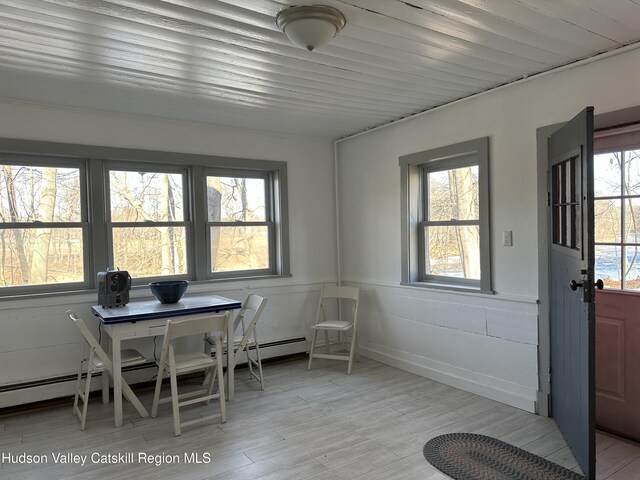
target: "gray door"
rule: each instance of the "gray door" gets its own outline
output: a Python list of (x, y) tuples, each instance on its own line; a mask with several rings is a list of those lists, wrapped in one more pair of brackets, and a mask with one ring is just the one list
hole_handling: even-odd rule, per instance
[(594, 260), (593, 193), (593, 107), (588, 107), (549, 138), (548, 145), (551, 222), (550, 272), (551, 372), (551, 414), (587, 478), (595, 479), (595, 362)]

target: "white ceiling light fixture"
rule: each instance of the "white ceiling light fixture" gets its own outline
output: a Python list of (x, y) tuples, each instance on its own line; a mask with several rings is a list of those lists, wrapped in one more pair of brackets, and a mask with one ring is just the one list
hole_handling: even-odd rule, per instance
[(346, 20), (343, 14), (335, 8), (329, 6), (319, 5), (304, 5), (289, 7), (279, 12), (276, 17), (276, 24), (281, 29), (293, 44), (305, 48), (311, 52), (316, 48), (326, 44), (338, 34), (345, 26)]

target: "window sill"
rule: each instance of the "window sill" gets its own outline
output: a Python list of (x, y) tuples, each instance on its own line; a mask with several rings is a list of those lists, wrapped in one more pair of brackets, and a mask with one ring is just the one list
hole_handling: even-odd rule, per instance
[(408, 286), (426, 289), (440, 290), (461, 293), (466, 293), (480, 295), (493, 295), (496, 293), (492, 290), (484, 291), (478, 286), (457, 285), (435, 282), (401, 282), (400, 284), (404, 286)]

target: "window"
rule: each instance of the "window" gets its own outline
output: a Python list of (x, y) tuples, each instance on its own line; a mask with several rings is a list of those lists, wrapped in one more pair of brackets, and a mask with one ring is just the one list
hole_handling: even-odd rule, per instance
[(258, 172), (248, 174), (243, 173), (230, 176), (219, 173), (206, 175), (207, 229), (210, 263), (210, 274), (214, 276), (229, 272), (245, 271), (245, 273), (273, 272), (275, 255), (272, 251), (274, 246), (274, 227), (269, 178)]
[(403, 202), (402, 219), (403, 250), (402, 283), (420, 286), (468, 289), (491, 292), (488, 201), (488, 138), (483, 138), (454, 145), (400, 157)]
[(188, 274), (187, 261), (187, 232), (189, 224), (186, 217), (184, 197), (186, 173), (164, 169), (156, 171), (143, 167), (132, 169), (108, 169), (109, 213), (109, 235), (112, 253), (112, 265), (125, 267), (133, 278), (184, 275)]
[(594, 158), (595, 271), (596, 277), (602, 279), (606, 288), (634, 291), (640, 291), (640, 142), (636, 148), (632, 147), (596, 154)]
[(180, 278), (192, 280), (232, 280), (244, 277), (289, 276), (287, 196), (287, 170), (285, 162), (256, 160), (0, 139), (0, 155), (0, 296), (95, 287), (97, 272), (109, 267), (117, 267), (130, 273), (135, 283), (144, 285), (154, 278)]
[(0, 156), (0, 288), (13, 291), (14, 287), (37, 286), (42, 290), (48, 290), (49, 285), (67, 284), (77, 286), (86, 282), (85, 265), (86, 242), (88, 237), (88, 225), (86, 221), (85, 194), (84, 188), (85, 170), (81, 163), (62, 162), (44, 158)]

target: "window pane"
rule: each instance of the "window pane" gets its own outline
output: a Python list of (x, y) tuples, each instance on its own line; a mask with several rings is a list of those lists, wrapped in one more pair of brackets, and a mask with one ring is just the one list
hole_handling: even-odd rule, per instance
[(213, 222), (247, 222), (266, 221), (265, 184), (265, 180), (261, 178), (207, 176), (207, 199), (208, 221)]
[(602, 279), (606, 288), (621, 289), (621, 246), (611, 246), (595, 245), (595, 275), (597, 279)]
[(65, 168), (7, 165), (2, 165), (0, 175), (0, 222), (31, 222), (35, 221), (50, 222), (81, 222), (80, 195), (80, 171), (76, 168)]
[(597, 200), (594, 202), (595, 234), (595, 243), (613, 243), (620, 242), (621, 238), (621, 200)]
[(595, 197), (619, 196), (621, 191), (621, 153), (610, 153), (594, 155), (594, 193)]
[(426, 228), (424, 241), (427, 254), (426, 274), (431, 275), (441, 275), (471, 279), (480, 279), (480, 261), (479, 226), (442, 226)]
[(116, 222), (172, 221), (184, 221), (183, 182), (183, 174), (173, 173), (119, 171), (110, 171), (110, 185), (111, 221)]
[(50, 229), (0, 229), (0, 279), (2, 287), (29, 285), (39, 285), (57, 283), (80, 282), (84, 281), (83, 246), (83, 234), (81, 228), (54, 228)]
[(625, 198), (624, 201), (625, 220), (624, 237), (624, 243), (640, 243), (640, 199), (636, 198)]
[(161, 227), (143, 226), (139, 227), (113, 227), (113, 241), (114, 267), (126, 270), (134, 277), (146, 277), (183, 274), (187, 273), (186, 250), (186, 228), (181, 226)]
[(625, 188), (624, 195), (640, 195), (640, 150), (625, 151)]
[(465, 220), (477, 220), (479, 216), (479, 207), (478, 166), (469, 167), (428, 173), (429, 221)]
[(624, 286), (625, 290), (640, 290), (640, 247), (632, 246), (625, 246), (626, 261), (625, 264), (625, 281)]
[(212, 263), (211, 261), (211, 272), (238, 271), (242, 270), (263, 269), (269, 268), (269, 234), (267, 226), (235, 226), (231, 227), (211, 227), (210, 232)]

